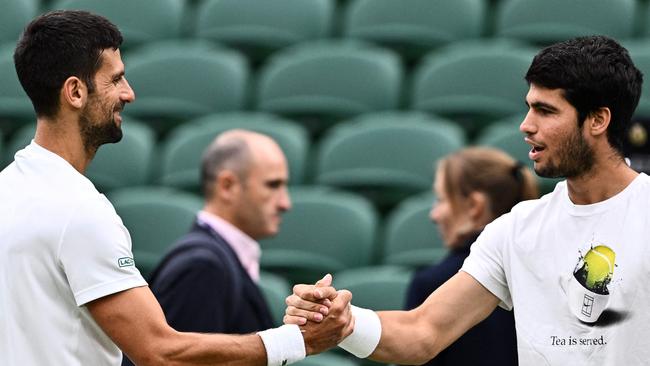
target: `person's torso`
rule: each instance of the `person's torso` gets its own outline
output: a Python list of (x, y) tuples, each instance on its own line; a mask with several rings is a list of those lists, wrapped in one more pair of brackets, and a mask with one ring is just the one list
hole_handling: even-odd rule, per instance
[(0, 312), (3, 318), (0, 328), (0, 365), (117, 365), (122, 354), (94, 321), (85, 306), (77, 306), (64, 266), (59, 257), (60, 245), (67, 224), (81, 202), (93, 201), (103, 209), (112, 210), (110, 203), (97, 192), (89, 181), (79, 174), (75, 175), (65, 163), (27, 148), (18, 154), (15, 162), (0, 173), (0, 262)]
[[(225, 240), (212, 230), (196, 225), (192, 232), (173, 247), (152, 275), (151, 288), (161, 304), (170, 325), (179, 331), (214, 332), (234, 334), (244, 334), (266, 329), (274, 325), (266, 302), (260, 290), (239, 262), (235, 253)], [(176, 283), (199, 261), (211, 266), (208, 271), (219, 271), (224, 272), (218, 276), (222, 280), (209, 283), (207, 290), (205, 283), (196, 286), (207, 293), (202, 294), (204, 299), (212, 299), (204, 304), (186, 304), (187, 299), (179, 298), (178, 294), (188, 290), (179, 286), (192, 286), (194, 284), (185, 282), (181, 285)], [(214, 277), (206, 275), (197, 277), (194, 282), (201, 281), (209, 281)], [(209, 309), (207, 304), (219, 303), (222, 309)], [(190, 309), (194, 310), (192, 314), (185, 314)]]
[(569, 204), (565, 188), (558, 190), (533, 209), (517, 215), (513, 231), (503, 256), (504, 266), (516, 317), (519, 356), (521, 365), (554, 365), (585, 364), (602, 365), (645, 364), (650, 358), (650, 332), (647, 309), (650, 304), (650, 282), (646, 281), (650, 270), (647, 264), (650, 235), (650, 178), (642, 176), (623, 192), (613, 198), (593, 205), (579, 206)]

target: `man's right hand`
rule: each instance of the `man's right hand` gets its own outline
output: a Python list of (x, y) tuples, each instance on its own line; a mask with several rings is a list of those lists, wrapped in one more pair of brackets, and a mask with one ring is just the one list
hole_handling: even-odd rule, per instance
[(354, 325), (354, 320), (351, 314), (350, 305), (352, 295), (348, 290), (337, 291), (332, 286), (332, 276), (328, 273), (314, 285), (294, 285), (293, 294), (286, 298), (287, 309), (284, 319), (284, 324), (296, 324), (300, 326), (303, 334), (307, 354), (319, 353), (335, 346), (352, 332)]
[(300, 326), (305, 343), (305, 347), (307, 355), (316, 354), (327, 350), (335, 346), (352, 333), (354, 326), (354, 319), (352, 316), (350, 302), (352, 298), (352, 294), (346, 290), (340, 290), (332, 301), (329, 310), (328, 315), (320, 322), (307, 321), (305, 324)]
[(325, 316), (327, 316), (333, 300), (339, 295), (335, 288), (331, 286), (332, 280), (332, 276), (328, 273), (314, 285), (297, 284), (293, 288), (293, 294), (287, 297), (285, 301), (287, 306), (283, 320), (284, 324), (291, 324), (304, 325), (309, 320), (316, 322), (321, 322)]

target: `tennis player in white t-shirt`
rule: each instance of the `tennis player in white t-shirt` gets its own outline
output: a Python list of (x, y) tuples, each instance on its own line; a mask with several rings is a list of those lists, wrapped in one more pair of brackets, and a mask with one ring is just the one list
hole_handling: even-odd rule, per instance
[[(645, 365), (650, 359), (650, 332), (648, 310), (650, 306), (649, 258), (650, 218), (650, 178), (631, 169), (624, 161), (622, 144), (641, 93), (642, 74), (634, 65), (626, 49), (608, 37), (593, 36), (569, 40), (544, 49), (537, 54), (525, 77), (530, 87), (525, 100), (530, 109), (520, 126), (526, 142), (531, 145), (530, 157), (539, 176), (567, 178), (551, 192), (540, 199), (521, 203), (486, 227), (475, 243), (461, 270), (427, 299), (423, 305), (411, 311), (372, 312), (366, 309), (352, 308), (356, 318), (354, 334), (365, 333), (364, 341), (357, 344), (354, 353), (358, 356), (397, 364), (418, 364), (428, 361), (499, 306), (514, 310), (520, 365)], [(301, 285), (288, 300), (286, 323), (303, 323), (316, 302), (311, 296), (314, 286)]]
[(163, 312), (134, 264), (129, 234), (109, 202), (83, 174), (101, 144), (118, 142), (121, 138), (122, 108), (136, 98), (126, 79), (119, 49), (122, 37), (116, 27), (103, 17), (80, 11), (55, 11), (38, 17), (27, 26), (17, 45), (14, 56), (18, 78), (33, 104), (37, 117), (36, 135), (30, 145), (16, 154), (14, 161), (0, 173), (0, 315), (0, 365), (120, 365), (123, 351), (139, 365), (286, 365), (331, 347), (351, 332), (350, 293), (325, 286), (317, 294), (328, 299), (329, 315), (324, 317), (327, 327), (307, 326), (284, 326), (249, 335), (225, 335), (175, 332), (166, 322)]

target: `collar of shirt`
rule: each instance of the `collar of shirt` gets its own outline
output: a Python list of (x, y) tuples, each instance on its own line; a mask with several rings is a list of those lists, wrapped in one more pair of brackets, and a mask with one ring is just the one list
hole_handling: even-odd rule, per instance
[(259, 265), (261, 253), (261, 249), (259, 243), (230, 223), (216, 215), (202, 210), (197, 214), (197, 218), (200, 222), (208, 225), (220, 235), (221, 235), (234, 251), (242, 265), (253, 281), (257, 283), (259, 280)]

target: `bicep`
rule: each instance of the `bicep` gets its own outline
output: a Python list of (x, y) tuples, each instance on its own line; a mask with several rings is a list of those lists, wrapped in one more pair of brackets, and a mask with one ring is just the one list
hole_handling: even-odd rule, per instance
[(499, 299), (468, 274), (461, 271), (433, 292), (422, 305), (413, 310), (406, 312), (379, 312), (382, 323), (382, 336), (378, 347), (370, 358), (387, 362), (407, 363), (414, 362), (424, 362), (430, 359), (476, 324), (487, 317), (498, 305)]

